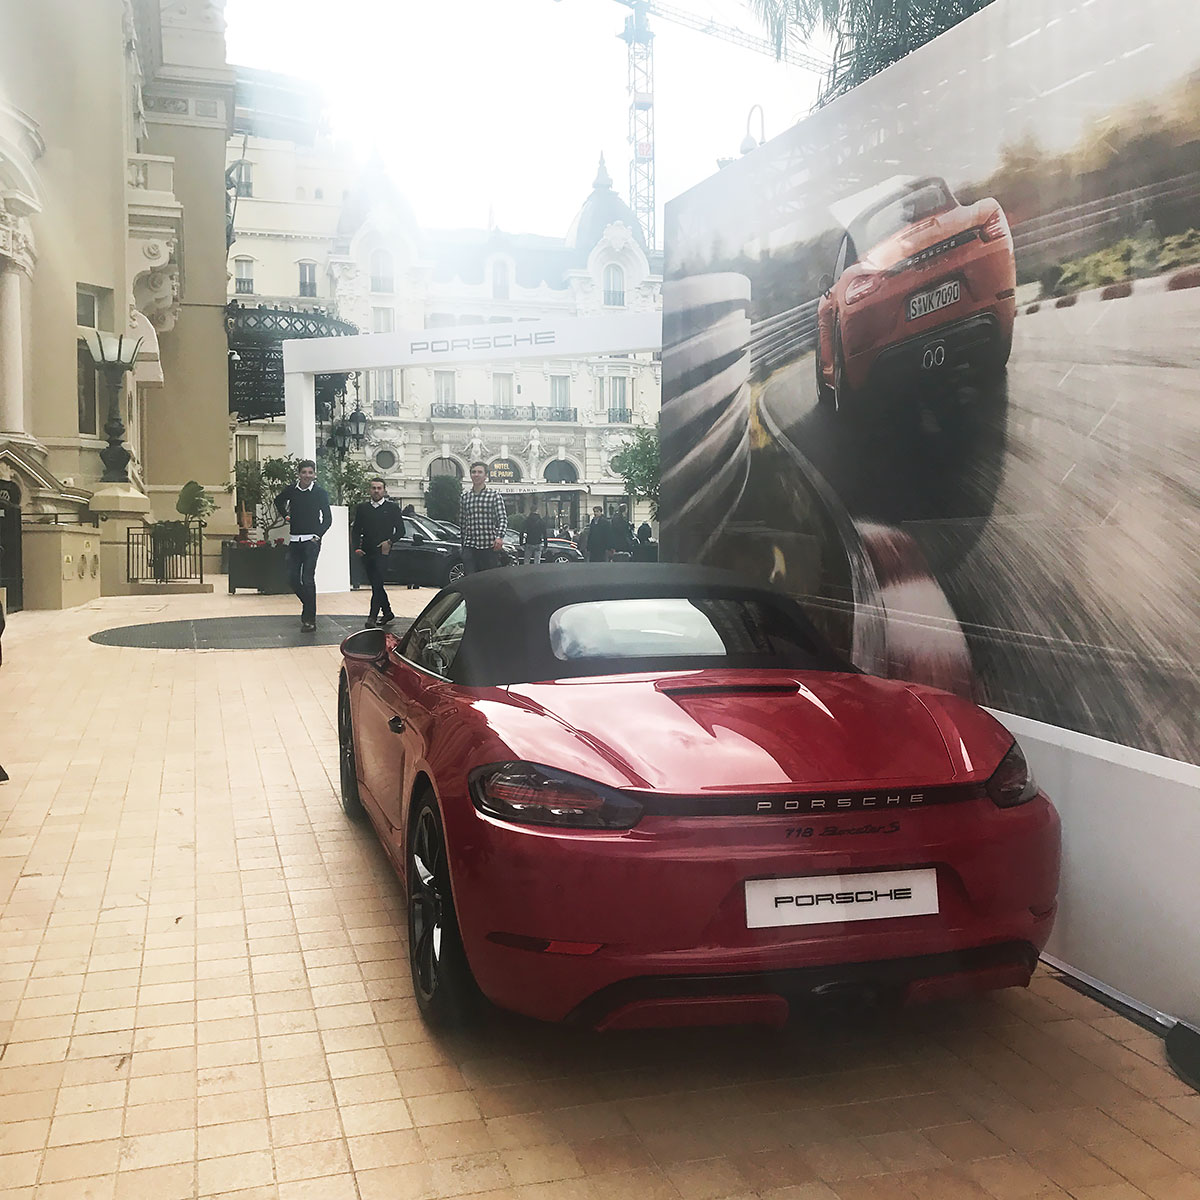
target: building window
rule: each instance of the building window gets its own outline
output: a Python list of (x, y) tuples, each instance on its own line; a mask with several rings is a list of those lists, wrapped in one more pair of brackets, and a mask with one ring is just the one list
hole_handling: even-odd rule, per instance
[(623, 307), (625, 303), (625, 281), (623, 269), (615, 264), (610, 264), (604, 270), (604, 306)]
[(237, 462), (257, 462), (259, 458), (258, 446), (259, 442), (258, 436), (253, 434), (236, 434), (235, 439), (235, 454)]
[(435, 403), (439, 405), (454, 405), (456, 401), (456, 376), (454, 371), (434, 371), (434, 380)]
[(550, 393), (551, 407), (556, 410), (564, 410), (570, 407), (570, 375), (551, 375), (550, 380)]
[(93, 293), (83, 289), (77, 288), (77, 325), (92, 328), (97, 327), (98, 309), (97, 296)]
[(234, 178), (236, 195), (240, 197), (253, 197), (252, 164), (244, 159), (234, 165)]
[(456, 324), (456, 319), (453, 314), (445, 313), (432, 313), (427, 316), (425, 322), (425, 328), (440, 328), (452, 326)]
[(631, 415), (628, 405), (628, 379), (623, 376), (614, 376), (609, 378), (609, 397), (608, 418), (609, 422), (621, 423), (631, 421)]
[(97, 409), (97, 371), (90, 351), (84, 342), (80, 340), (77, 344), (78, 429), (80, 434), (94, 435), (98, 432)]
[(395, 452), (389, 449), (383, 448), (378, 451), (375, 456), (374, 461), (376, 467), (379, 471), (386, 472), (392, 471), (396, 466), (398, 461)]
[(390, 308), (374, 307), (372, 311), (372, 330), (376, 333), (394, 333), (394, 311)]
[(370, 264), (371, 284), (371, 292), (389, 294), (394, 291), (393, 263), (391, 255), (385, 250), (375, 250), (371, 256)]
[(374, 397), (374, 412), (376, 416), (385, 417), (397, 417), (399, 413), (398, 403), (395, 394), (395, 381), (394, 370), (385, 370), (372, 372), (372, 393)]
[(511, 408), (513, 404), (513, 375), (509, 373), (494, 373), (493, 378), (493, 403), (495, 407), (506, 409)]
[(304, 297), (316, 297), (317, 291), (316, 263), (311, 262), (300, 262), (299, 267), (299, 296)]
[(574, 465), (568, 461), (555, 459), (548, 463), (543, 471), (545, 482), (557, 484), (573, 484), (578, 482), (578, 474)]
[(429, 465), (428, 474), (431, 479), (437, 476), (446, 475), (461, 479), (463, 475), (463, 468), (457, 460), (445, 457), (441, 457), (433, 460)]
[(323, 189), (318, 187), (314, 191), (314, 198), (317, 200), (323, 200), (324, 196)]
[(237, 258), (235, 262), (235, 293), (240, 294), (250, 294), (254, 292), (254, 265), (253, 260), (246, 258)]
[(510, 284), (509, 267), (507, 263), (502, 261), (495, 261), (492, 268), (492, 295), (494, 299), (505, 300), (509, 299), (510, 293)]

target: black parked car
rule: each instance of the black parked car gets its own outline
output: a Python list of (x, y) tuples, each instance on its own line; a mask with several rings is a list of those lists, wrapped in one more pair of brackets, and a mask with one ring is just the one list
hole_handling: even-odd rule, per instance
[[(463, 573), (461, 546), (418, 518), (407, 516), (403, 518), (405, 535), (393, 543), (384, 573), (385, 582), (399, 584), (416, 584), (440, 588), (460, 578)], [(351, 584), (356, 588), (368, 583), (360, 556), (351, 553)]]

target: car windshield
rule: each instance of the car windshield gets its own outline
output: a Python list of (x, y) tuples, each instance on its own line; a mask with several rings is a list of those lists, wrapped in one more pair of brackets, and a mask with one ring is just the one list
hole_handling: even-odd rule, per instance
[(849, 228), (850, 237), (859, 255), (869, 253), (871, 249), (913, 224), (923, 221), (952, 206), (954, 201), (945, 184), (935, 179), (926, 179), (914, 183), (861, 216)]
[(631, 659), (701, 659), (717, 666), (722, 659), (731, 665), (815, 669), (827, 665), (827, 656), (806, 630), (778, 607), (749, 598), (655, 597), (588, 601), (565, 606), (553, 612), (548, 623), (552, 653), (560, 661)]

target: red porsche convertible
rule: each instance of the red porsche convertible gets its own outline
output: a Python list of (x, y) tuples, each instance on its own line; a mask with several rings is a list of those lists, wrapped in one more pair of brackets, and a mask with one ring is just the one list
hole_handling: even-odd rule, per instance
[(912, 179), (896, 177), (834, 207), (846, 227), (831, 274), (821, 277), (815, 365), (818, 400), (845, 410), (862, 392), (889, 381), (965, 368), (981, 373), (1003, 371), (1011, 350), (1015, 313), (1016, 272), (1012, 235), (1002, 207), (991, 197), (966, 206), (959, 203), (943, 180), (935, 177)]
[(433, 1023), (459, 1023), (480, 993), (499, 1006), (546, 1020), (572, 1020), (602, 1029), (678, 1024), (781, 1023), (807, 998), (914, 1000), (1028, 983), (1055, 917), (1060, 847), (1059, 817), (1032, 778), (1013, 736), (983, 710), (948, 692), (860, 674), (826, 646), (795, 600), (726, 572), (671, 564), (577, 564), (546, 571), (502, 569), (466, 577), (439, 593), (401, 639), (375, 628), (345, 640), (338, 701), (343, 806), (350, 815), (367, 814), (407, 888), (411, 974), (420, 1011)]

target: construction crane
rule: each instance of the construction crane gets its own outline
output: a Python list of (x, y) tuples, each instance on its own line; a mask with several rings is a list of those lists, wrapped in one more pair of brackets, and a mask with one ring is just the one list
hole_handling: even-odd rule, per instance
[[(778, 58), (777, 48), (773, 42), (737, 28), (655, 0), (615, 0), (631, 10), (620, 37), (628, 46), (629, 136), (631, 147), (629, 184), (630, 204), (641, 226), (650, 250), (656, 247), (656, 228), (653, 35), (648, 18), (653, 16), (723, 40), (739, 47)], [(830, 62), (784, 47), (783, 59), (801, 68), (823, 74), (829, 70)]]

